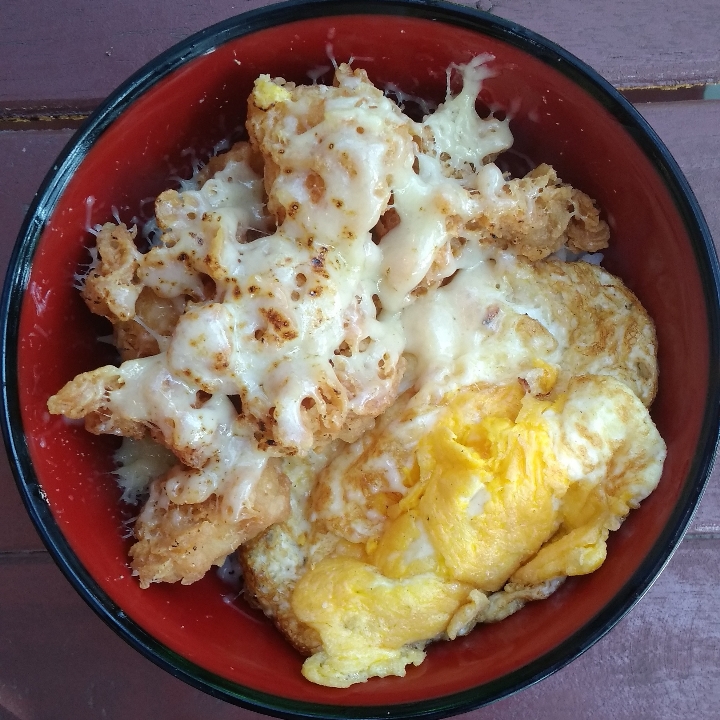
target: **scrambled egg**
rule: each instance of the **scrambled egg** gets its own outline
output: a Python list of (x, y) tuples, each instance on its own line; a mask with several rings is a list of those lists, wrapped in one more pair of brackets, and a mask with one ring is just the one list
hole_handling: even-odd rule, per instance
[[(413, 463), (403, 479), (408, 491), (400, 501), (387, 507), (381, 531), (360, 547), (340, 547), (314, 564), (301, 577), (292, 596), (292, 607), (298, 618), (318, 631), (323, 648), (306, 661), (302, 672), (313, 682), (342, 687), (374, 676), (403, 675), (406, 664), (421, 662), (426, 642), (448, 635), (448, 628), (461, 620), (466, 629), (477, 621), (487, 621), (488, 597), (510, 584), (510, 588), (539, 586), (554, 578), (586, 574), (598, 568), (605, 559), (607, 532), (618, 527), (624, 516), (655, 488), (663, 464), (664, 446), (643, 405), (625, 385), (613, 379), (590, 376), (573, 380), (567, 392), (550, 401), (523, 394), (520, 385), (469, 390), (450, 399), (440, 419), (416, 446)], [(591, 450), (595, 482), (577, 466), (588, 461)], [(468, 616), (468, 602), (474, 611)]]

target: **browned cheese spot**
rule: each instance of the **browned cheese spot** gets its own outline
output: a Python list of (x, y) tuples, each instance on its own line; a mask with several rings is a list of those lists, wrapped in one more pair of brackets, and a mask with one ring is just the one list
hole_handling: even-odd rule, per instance
[(342, 152), (340, 155), (340, 164), (346, 172), (350, 178), (355, 178), (358, 174), (357, 168), (347, 152)]
[(309, 193), (310, 197), (312, 203), (317, 204), (323, 198), (326, 189), (324, 180), (319, 174), (311, 170), (305, 180), (305, 186)]
[(217, 352), (214, 356), (214, 367), (217, 371), (222, 370), (229, 368), (229, 360), (226, 354), (222, 352)]
[(314, 272), (327, 279), (329, 278), (329, 274), (325, 268), (325, 257), (327, 253), (327, 248), (322, 247), (316, 256), (311, 259), (310, 263), (312, 268)]
[(277, 336), (285, 340), (291, 340), (297, 337), (298, 333), (292, 326), (289, 320), (274, 308), (261, 308), (260, 312), (267, 321), (269, 325), (273, 327)]

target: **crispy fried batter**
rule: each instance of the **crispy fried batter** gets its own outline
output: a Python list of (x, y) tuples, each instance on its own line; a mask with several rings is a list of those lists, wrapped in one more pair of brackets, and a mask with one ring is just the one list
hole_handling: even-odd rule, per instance
[(590, 197), (577, 189), (573, 189), (571, 199), (574, 208), (573, 215), (567, 228), (567, 247), (572, 251), (578, 253), (594, 253), (608, 247), (610, 235), (607, 223), (600, 219), (598, 210)]
[(390, 206), (381, 216), (377, 223), (372, 230), (373, 240), (377, 245), (388, 232), (399, 225), (401, 221), (400, 217), (397, 211), (394, 207)]
[(122, 361), (155, 355), (164, 350), (185, 307), (186, 302), (183, 297), (169, 299), (158, 297), (148, 286), (143, 288), (135, 304), (135, 315), (131, 320), (116, 322), (113, 327), (114, 335), (113, 341), (120, 354)]
[(124, 224), (116, 225), (107, 222), (97, 235), (96, 245), (98, 254), (98, 267), (91, 268), (85, 280), (81, 294), (92, 313), (104, 316), (112, 322), (127, 321), (135, 315), (135, 303), (142, 289), (136, 275), (142, 256), (137, 250), (134, 243), (136, 228), (128, 229)]
[(178, 582), (190, 584), (202, 578), (210, 567), (222, 564), (227, 556), (244, 542), (273, 523), (283, 521), (289, 513), (289, 490), (287, 478), (271, 463), (251, 487), (238, 520), (228, 520), (220, 498), (213, 494), (201, 503), (179, 505), (169, 501), (164, 479), (156, 480), (151, 487), (150, 496), (136, 523), (134, 533), (138, 541), (130, 550), (133, 570), (139, 577), (141, 587), (146, 588), (153, 582)]
[(61, 414), (71, 419), (83, 419), (86, 415), (99, 409), (106, 401), (110, 391), (122, 387), (124, 382), (116, 366), (104, 366), (95, 370), (80, 374), (70, 381), (56, 394), (48, 399), (48, 409), (51, 414)]
[(95, 370), (80, 374), (70, 381), (55, 395), (48, 399), (48, 411), (53, 414), (61, 414), (71, 419), (84, 419), (86, 429), (95, 434), (110, 434), (139, 439), (146, 435), (145, 425), (130, 418), (113, 414), (109, 407), (110, 393), (125, 386), (125, 380), (115, 366), (104, 366)]
[[(323, 95), (305, 86), (297, 86), (279, 79), (278, 81), (296, 103), (292, 105), (284, 102), (261, 107), (257, 102), (248, 102), (248, 114), (246, 124), (252, 146), (259, 151), (264, 159), (264, 182), (268, 200), (267, 209), (275, 218), (279, 226), (285, 221), (287, 210), (287, 201), (278, 197), (276, 190), (276, 181), (286, 168), (292, 171), (306, 171), (309, 178), (323, 178), (311, 168), (298, 168), (295, 164), (284, 157), (288, 144), (293, 136), (287, 132), (287, 120), (296, 125), (295, 134), (299, 135), (320, 123), (324, 117), (325, 99)], [(317, 203), (320, 199), (316, 192), (314, 200)], [(315, 183), (318, 188), (324, 188), (324, 184)]]
[(532, 260), (539, 260), (557, 251), (567, 244), (574, 251), (595, 252), (608, 246), (609, 229), (606, 223), (599, 218), (599, 212), (590, 197), (561, 181), (552, 167), (543, 164), (528, 173), (524, 178), (507, 181), (501, 190), (499, 203), (480, 213), (465, 225), (469, 231), (482, 231), (488, 241), (504, 249), (511, 248), (520, 255)]
[(261, 176), (263, 169), (263, 157), (255, 151), (249, 143), (243, 141), (239, 141), (233, 145), (229, 151), (210, 158), (207, 163), (196, 175), (196, 181), (200, 187), (208, 180), (213, 178), (220, 172), (225, 169), (229, 162), (238, 162), (247, 163), (252, 170)]

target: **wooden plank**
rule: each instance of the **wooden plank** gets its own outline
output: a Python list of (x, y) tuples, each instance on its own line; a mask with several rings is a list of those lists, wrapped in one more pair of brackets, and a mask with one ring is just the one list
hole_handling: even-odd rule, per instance
[(26, 212), (45, 175), (64, 146), (74, 133), (70, 130), (42, 131), (29, 130), (16, 132), (5, 131), (0, 132), (0, 157), (3, 161), (4, 169), (0, 199), (0, 217), (2, 221), (0, 228), (0, 269), (4, 275), (12, 248)]
[[(466, 720), (515, 720), (522, 717), (537, 720), (593, 720), (599, 716), (619, 720), (692, 718), (696, 720), (715, 720), (720, 702), (720, 654), (720, 624), (715, 600), (720, 578), (720, 540), (686, 540), (655, 585), (615, 630), (568, 667), (531, 688), (491, 706), (460, 716)], [(36, 559), (0, 563), (0, 718), (51, 718), (55, 720), (125, 720), (130, 717), (186, 720), (209, 717), (219, 720), (253, 720), (262, 716), (230, 706), (194, 690), (154, 666), (112, 633), (89, 609), (48, 560)]]
[(717, 680), (720, 669), (720, 625), (715, 595), (720, 574), (715, 564), (720, 558), (718, 540), (686, 540), (650, 591), (612, 632), (566, 669), (515, 697), (467, 716), (465, 720), (507, 720), (529, 717), (539, 720), (594, 720), (599, 717), (623, 720), (692, 718), (698, 720), (717, 718), (720, 705), (720, 685)]
[(675, 158), (689, 181), (702, 209), (716, 244), (720, 249), (720, 205), (718, 201), (718, 189), (720, 185), (720, 101), (709, 100), (674, 103), (661, 103), (639, 104), (637, 108), (658, 134)]
[(703, 497), (699, 505), (695, 516), (689, 528), (688, 532), (694, 534), (711, 534), (715, 536), (720, 536), (720, 463), (716, 460), (712, 474)]
[(10, 0), (3, 3), (3, 11), (0, 17), (0, 103), (7, 101), (15, 105), (48, 101), (54, 103), (87, 98), (101, 99), (154, 56), (193, 33), (236, 14), (272, 3), (267, 0), (192, 0), (180, 6), (170, 0), (100, 0), (88, 3), (84, 0), (71, 0), (64, 5), (61, 13), (56, 12), (52, 0)]
[(616, 86), (627, 87), (716, 82), (720, 79), (720, 45), (717, 34), (717, 26), (720, 19), (720, 5), (714, 0), (699, 0), (680, 4), (670, 0), (589, 0), (579, 3), (574, 0), (545, 0), (541, 11), (533, 0), (518, 2), (514, 0), (480, 0), (476, 6), (526, 26), (564, 47), (594, 68)]
[[(59, 14), (53, 0), (4, 0), (0, 21), (0, 110), (3, 106), (54, 105), (100, 99), (155, 55), (196, 31), (238, 13), (271, 3), (267, 0), (189, 0), (180, 7), (171, 0), (67, 0)], [(684, 4), (669, 0), (593, 0), (581, 4), (571, 0), (545, 0), (540, 13), (534, 0), (461, 0), (459, 4), (487, 9), (498, 16), (518, 22), (567, 48), (618, 86), (659, 85), (720, 81), (720, 45), (717, 41), (717, 25), (720, 18), (720, 5), (714, 0), (700, 0)]]
[(152, 664), (119, 638), (86, 606), (44, 552), (42, 557), (0, 562), (0, 718), (71, 720), (147, 718), (171, 718), (175, 720), (194, 720), (205, 717), (217, 720), (254, 720), (261, 715), (239, 709), (197, 691)]
[(0, 557), (3, 552), (22, 552), (43, 550), (44, 546), (33, 526), (24, 507), (14, 481), (4, 449), (0, 453)]

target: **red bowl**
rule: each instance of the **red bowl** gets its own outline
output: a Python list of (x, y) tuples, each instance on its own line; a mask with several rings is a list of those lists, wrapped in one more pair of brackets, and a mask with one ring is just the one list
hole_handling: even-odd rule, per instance
[[(279, 716), (328, 717), (439, 717), (472, 709), (531, 684), (563, 666), (603, 636), (643, 594), (667, 562), (689, 522), (711, 468), (720, 410), (719, 272), (712, 241), (695, 199), (673, 159), (646, 123), (605, 81), (567, 52), (521, 27), (481, 13), (436, 1), (347, 2), (287, 3), (238, 16), (187, 39), (146, 66), (108, 99), (69, 143), (41, 188), (22, 229), (7, 275), (2, 304), (4, 434), (24, 503), (51, 553), (80, 594), (113, 629), (150, 659), (196, 687), (234, 703)], [(87, 258), (88, 226), (112, 220), (113, 207), (126, 222), (179, 175), (191, 173), (190, 147), (202, 159), (244, 123), (246, 97), (260, 72), (306, 83), (309, 71), (329, 65), (328, 48), (339, 61), (354, 57), (379, 87), (391, 83), (410, 94), (437, 101), (444, 98), (447, 66), (492, 52), (497, 75), (486, 82), (480, 100), (509, 113), (518, 155), (553, 164), (562, 178), (597, 199), (614, 232), (604, 266), (624, 279), (656, 320), (659, 339), (660, 388), (651, 413), (669, 449), (660, 486), (610, 539), (607, 562), (594, 574), (570, 580), (548, 600), (532, 604), (500, 624), (481, 627), (465, 638), (432, 646), (424, 664), (400, 678), (377, 679), (341, 691), (312, 685), (300, 675), (301, 658), (260, 614), (246, 607), (213, 572), (192, 586), (160, 585), (141, 591), (127, 564), (126, 512), (111, 474), (114, 439), (90, 435), (80, 426), (48, 414), (45, 400), (74, 375), (109, 362), (108, 350), (96, 340), (108, 329), (87, 311), (73, 285), (73, 275)]]

